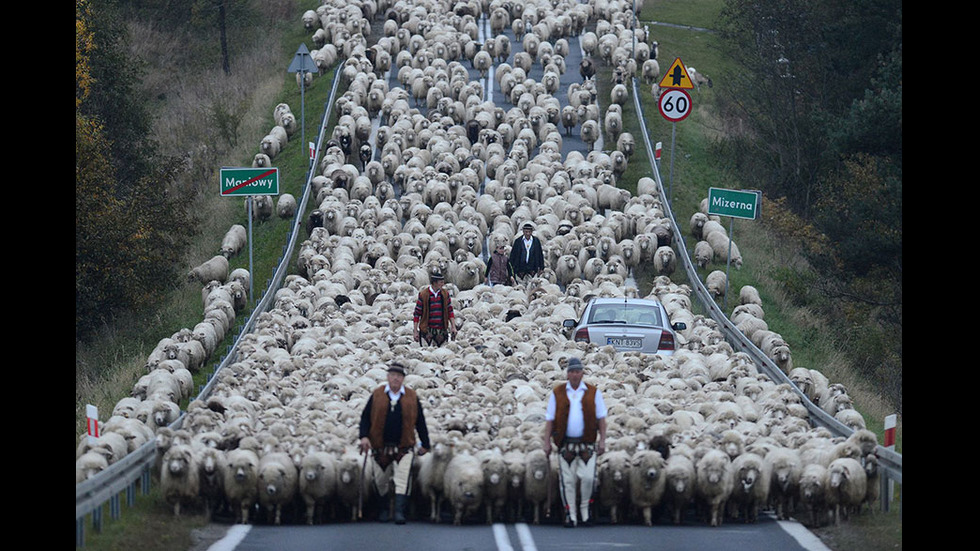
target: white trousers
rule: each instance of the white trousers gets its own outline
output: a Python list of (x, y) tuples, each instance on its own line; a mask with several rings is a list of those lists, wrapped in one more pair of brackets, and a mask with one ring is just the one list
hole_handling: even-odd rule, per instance
[(403, 494), (408, 495), (411, 491), (411, 474), (412, 466), (415, 456), (414, 451), (405, 454), (400, 461), (394, 461), (383, 470), (379, 468), (376, 472), (375, 484), (379, 495), (384, 496), (388, 494), (389, 487), (393, 479), (395, 494)]
[(581, 456), (576, 456), (570, 464), (559, 454), (559, 468), (561, 480), (561, 494), (564, 506), (571, 520), (575, 523), (589, 521), (589, 508), (595, 483), (596, 467), (596, 453), (592, 452), (588, 462), (582, 460)]

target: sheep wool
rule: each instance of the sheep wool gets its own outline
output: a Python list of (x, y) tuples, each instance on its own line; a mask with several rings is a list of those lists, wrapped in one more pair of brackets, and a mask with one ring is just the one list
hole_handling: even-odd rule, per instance
[(483, 472), (481, 464), (478, 458), (468, 452), (463, 452), (455, 455), (446, 467), (444, 484), (445, 484), (446, 499), (450, 502), (453, 512), (453, 525), (461, 525), (464, 519), (479, 509), (483, 502)]

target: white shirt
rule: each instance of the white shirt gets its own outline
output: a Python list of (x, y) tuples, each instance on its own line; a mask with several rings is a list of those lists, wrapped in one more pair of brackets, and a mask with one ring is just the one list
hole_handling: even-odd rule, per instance
[(526, 262), (529, 262), (530, 256), (530, 250), (532, 246), (533, 242), (533, 237), (530, 239), (524, 238), (525, 254), (526, 258), (525, 259)]
[(385, 391), (387, 394), (392, 405), (396, 404), (405, 393), (405, 387), (406, 386), (402, 385), (399, 392), (395, 393), (392, 391), (390, 385), (386, 383), (385, 387)]
[[(584, 420), (582, 402), (586, 388), (585, 382), (580, 383), (578, 389), (572, 389), (570, 383), (566, 382), (566, 393), (570, 402), (568, 421), (566, 427), (566, 437), (577, 438), (582, 436), (584, 432)], [(607, 409), (600, 390), (596, 389), (595, 399), (596, 413), (596, 419), (604, 419), (607, 415)], [(554, 421), (556, 413), (556, 401), (554, 392), (550, 392), (546, 412), (546, 421)]]

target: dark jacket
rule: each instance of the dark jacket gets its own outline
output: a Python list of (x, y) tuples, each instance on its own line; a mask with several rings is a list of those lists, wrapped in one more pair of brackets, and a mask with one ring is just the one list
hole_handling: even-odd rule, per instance
[(514, 240), (510, 256), (510, 261), (517, 275), (522, 276), (535, 273), (545, 268), (544, 261), (543, 248), (540, 239), (533, 235), (529, 258), (526, 259), (524, 241), (523, 235)]
[(498, 281), (491, 280), (491, 274), (495, 272), (495, 268), (494, 259), (499, 256), (495, 253), (492, 253), (487, 262), (487, 267), (485, 273), (485, 278), (493, 284), (509, 284), (511, 279), (515, 277), (515, 271), (513, 266), (509, 259), (506, 255), (501, 254), (498, 258), (501, 258), (501, 263), (505, 264), (502, 273), (506, 275)]

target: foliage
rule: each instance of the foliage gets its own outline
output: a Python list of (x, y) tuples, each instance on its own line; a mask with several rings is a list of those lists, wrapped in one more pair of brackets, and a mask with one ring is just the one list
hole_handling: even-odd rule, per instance
[(100, 324), (111, 320), (118, 312), (158, 300), (175, 273), (174, 259), (181, 254), (193, 226), (185, 205), (171, 189), (180, 163), (158, 156), (150, 140), (138, 136), (144, 133), (151, 121), (133, 91), (137, 76), (125, 60), (124, 41), (109, 3), (79, 1), (76, 5), (76, 29), (82, 31), (76, 43), (76, 101), (76, 339), (85, 338)]

